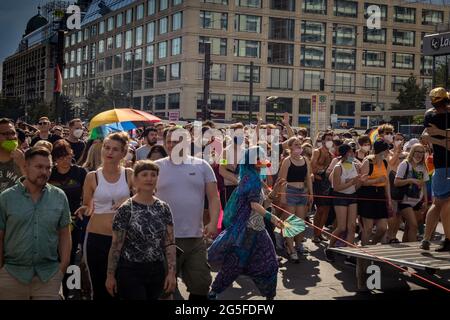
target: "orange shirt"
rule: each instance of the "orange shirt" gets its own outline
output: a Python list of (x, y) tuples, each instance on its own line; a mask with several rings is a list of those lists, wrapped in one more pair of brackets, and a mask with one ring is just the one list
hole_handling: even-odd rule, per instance
[(386, 177), (386, 181), (385, 182), (373, 184), (372, 186), (379, 187), (385, 187), (388, 179), (387, 180), (388, 175), (386, 166), (385, 166), (384, 162), (380, 162), (382, 163), (378, 165), (375, 163), (373, 163), (373, 170), (372, 174), (368, 177), (371, 179), (375, 179), (379, 178), (383, 176)]

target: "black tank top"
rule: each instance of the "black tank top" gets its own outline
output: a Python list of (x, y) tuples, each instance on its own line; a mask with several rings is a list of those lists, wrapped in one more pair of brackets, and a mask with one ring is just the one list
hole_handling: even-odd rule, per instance
[(287, 182), (304, 182), (307, 172), (307, 167), (306, 160), (303, 166), (296, 166), (291, 160), (291, 163), (288, 170), (287, 177)]

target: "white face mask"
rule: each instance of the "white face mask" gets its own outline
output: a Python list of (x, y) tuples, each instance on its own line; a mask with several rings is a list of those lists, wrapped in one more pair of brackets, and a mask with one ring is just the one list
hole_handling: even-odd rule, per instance
[(394, 142), (394, 145), (397, 147), (401, 145), (403, 141), (399, 140), (398, 140)]
[(325, 144), (326, 148), (330, 150), (334, 145), (333, 141), (327, 141)]
[(386, 135), (384, 136), (384, 140), (388, 143), (392, 143), (393, 141), (393, 135), (391, 134)]
[(81, 138), (81, 137), (83, 134), (83, 130), (81, 129), (75, 129), (73, 133), (74, 137), (79, 138), (77, 139)]
[(370, 146), (363, 146), (362, 145), (361, 150), (366, 153), (370, 152), (371, 148)]

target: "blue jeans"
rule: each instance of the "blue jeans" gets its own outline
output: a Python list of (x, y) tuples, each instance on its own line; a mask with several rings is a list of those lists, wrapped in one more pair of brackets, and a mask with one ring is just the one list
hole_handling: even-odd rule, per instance
[(304, 188), (298, 188), (288, 185), (287, 184), (286, 193), (286, 201), (288, 206), (305, 206), (308, 202), (308, 194), (306, 193)]

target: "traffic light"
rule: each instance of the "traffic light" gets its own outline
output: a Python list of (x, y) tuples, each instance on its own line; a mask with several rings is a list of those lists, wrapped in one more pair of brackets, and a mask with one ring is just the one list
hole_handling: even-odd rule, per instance
[(324, 79), (320, 79), (320, 91), (324, 91), (325, 83), (324, 84)]

